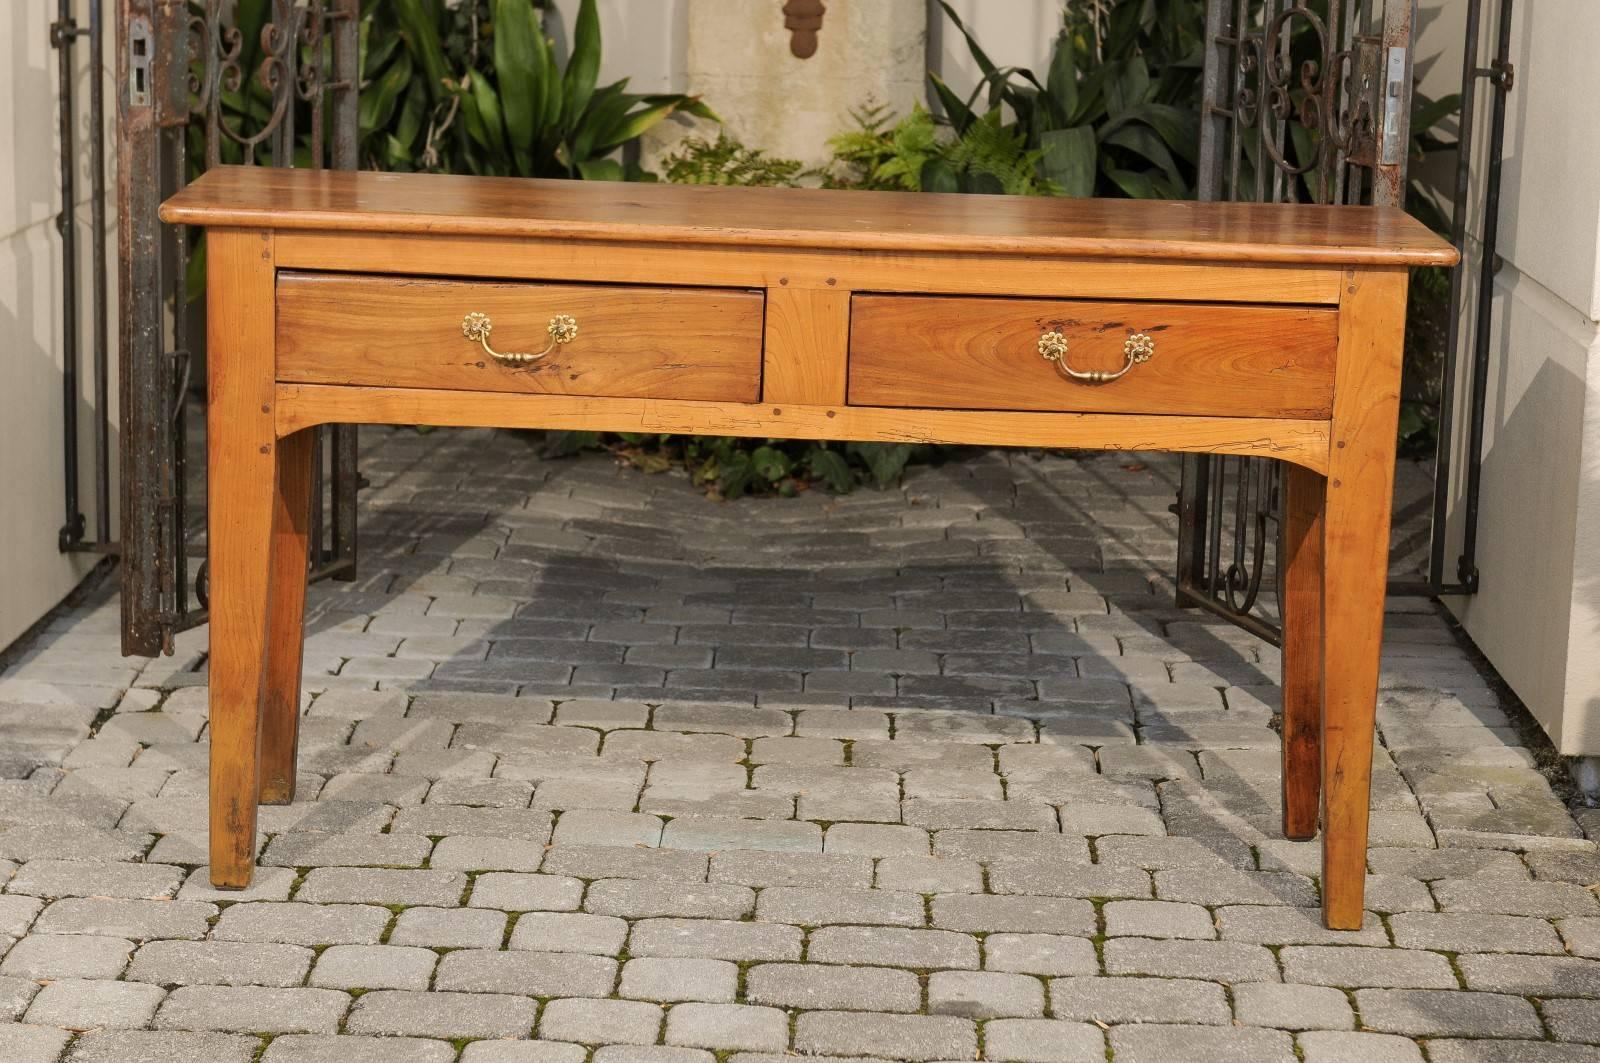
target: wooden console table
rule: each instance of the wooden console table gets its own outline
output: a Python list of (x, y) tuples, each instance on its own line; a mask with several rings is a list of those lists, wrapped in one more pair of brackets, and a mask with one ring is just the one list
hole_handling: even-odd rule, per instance
[(1200, 452), (1270, 456), (1288, 462), (1283, 693), (1284, 833), (1301, 840), (1323, 828), (1323, 918), (1334, 929), (1360, 926), (1408, 266), (1453, 263), (1454, 249), (1398, 210), (608, 184), (225, 167), (213, 170), (164, 205), (165, 221), (207, 227), (209, 418), (211, 877), (219, 887), (246, 887), (253, 871), (257, 802), (289, 802), (294, 788), (313, 425), (342, 422), (578, 429)]

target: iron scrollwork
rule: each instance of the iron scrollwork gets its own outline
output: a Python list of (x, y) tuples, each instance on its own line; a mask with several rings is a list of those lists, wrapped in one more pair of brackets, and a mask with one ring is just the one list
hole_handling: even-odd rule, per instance
[[(1398, 204), (1404, 197), (1404, 156), (1397, 165), (1383, 165), (1377, 146), (1381, 133), (1404, 135), (1405, 130), (1381, 130), (1380, 67), (1392, 56), (1409, 57), (1413, 0), (1208, 0), (1198, 195), (1205, 200)], [(1281, 635), (1271, 614), (1282, 489), (1278, 463), (1269, 460), (1187, 456), (1176, 510), (1179, 516), (1178, 604), (1207, 609), (1276, 643)], [(1409, 106), (1400, 107), (1400, 121), (1408, 116)]]
[[(199, 306), (190, 304), (187, 275), (193, 254), (192, 234), (160, 224), (155, 214), (161, 199), (208, 167), (222, 163), (355, 167), (357, 156), (357, 69), (359, 0), (274, 0), (262, 5), (238, 5), (226, 0), (126, 0), (118, 7), (119, 30), (145, 33), (150, 90), (122, 98), (124, 120), (118, 123), (118, 226), (127, 236), (118, 255), (124, 313), (120, 353), (128, 400), (121, 409), (126, 447), (123, 482), (123, 570), (124, 650), (146, 656), (172, 649), (174, 634), (205, 621), (210, 592), (204, 545), (203, 462), (191, 460), (189, 432), (201, 422), (195, 377), (203, 372)], [(314, 497), (311, 554), (314, 575), (354, 576), (355, 429), (337, 425), (324, 431), (317, 448), (319, 485)]]

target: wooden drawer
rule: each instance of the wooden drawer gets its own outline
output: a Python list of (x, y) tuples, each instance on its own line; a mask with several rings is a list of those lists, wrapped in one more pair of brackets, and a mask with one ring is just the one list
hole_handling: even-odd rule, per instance
[[(1330, 416), (1337, 335), (1337, 311), (1310, 307), (1135, 303), (929, 296), (857, 295), (852, 302), (848, 398), (851, 405), (996, 410), (1119, 412), (1310, 418)], [(1065, 363), (1072, 371), (1109, 377), (1128, 367), (1117, 379), (1075, 380), (1040, 352), (1042, 343), (1055, 353), (1065, 344)], [(1148, 360), (1129, 361), (1148, 349)]]
[[(747, 290), (437, 280), (399, 277), (280, 272), (277, 284), (277, 378), (289, 382), (753, 403), (759, 399), (764, 296)], [(500, 362), (463, 329), (468, 315), (486, 315), (491, 326), (487, 344), (496, 352), (550, 353), (519, 365)], [(559, 314), (577, 326), (569, 342), (552, 344)]]

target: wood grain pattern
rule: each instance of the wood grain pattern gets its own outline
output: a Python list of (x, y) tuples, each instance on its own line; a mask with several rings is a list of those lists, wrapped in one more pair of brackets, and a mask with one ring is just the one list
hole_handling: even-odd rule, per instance
[[(1326, 418), (1331, 410), (1338, 316), (1334, 311), (1309, 308), (859, 295), (854, 298), (850, 339), (849, 402), (857, 405), (975, 409), (1104, 412), (1154, 412), (1249, 417)], [(1155, 340), (1155, 356), (1116, 381), (1096, 385), (1067, 379), (1038, 353), (1040, 335), (1050, 331), (1062, 332), (1070, 344), (1069, 364), (1078, 371), (1116, 371), (1125, 364), (1124, 341), (1131, 332), (1145, 332)]]
[(1323, 666), (1323, 522), (1326, 482), (1322, 475), (1292, 464), (1284, 469), (1283, 585), (1282, 744), (1282, 782), (1283, 828), (1286, 837), (1300, 841), (1314, 837), (1318, 829), (1321, 769), (1320, 754)]
[(1324, 922), (1332, 929), (1356, 929), (1362, 924), (1376, 699), (1383, 627), (1407, 281), (1405, 271), (1351, 272), (1341, 310), (1340, 350), (1325, 503), (1324, 624), (1322, 747), (1323, 898)]
[[(507, 283), (284, 272), (278, 282), (277, 376), (287, 381), (578, 395), (750, 402), (759, 399), (763, 296), (756, 292), (712, 289)], [(528, 366), (507, 366), (495, 360), (462, 333), (462, 320), (470, 312), (488, 313), (494, 324), (490, 342), (494, 350), (539, 352), (549, 344), (548, 323), (560, 313), (578, 321), (578, 337)]]
[(989, 196), (592, 182), (253, 167), (214, 167), (162, 206), (163, 221), (195, 225), (526, 237), (881, 251), (946, 251), (1173, 260), (1425, 265), (1454, 263), (1454, 248), (1398, 209), (1369, 207)]
[(458, 236), (443, 240), (422, 234), (288, 231), (278, 234), (276, 255), (281, 268), (376, 273), (408, 272), (463, 277), (655, 284), (669, 278), (673, 283), (719, 287), (818, 288), (863, 291), (1255, 303), (1338, 304), (1342, 273), (1335, 267), (1277, 264), (1172, 262), (1130, 259), (1072, 259), (996, 253), (783, 249), (624, 241), (605, 243), (529, 237)]
[(278, 441), (271, 546), (267, 626), (266, 675), (262, 700), (260, 802), (268, 804), (289, 804), (295, 793), (303, 649), (303, 629), (313, 485), (314, 432), (307, 430), (287, 436)]
[(847, 353), (850, 333), (850, 293), (831, 289), (803, 289), (781, 286), (768, 291), (763, 362), (762, 398), (764, 402), (821, 405), (839, 405), (845, 402)]
[(207, 240), (208, 502), (209, 609), (210, 873), (214, 886), (241, 889), (249, 884), (253, 867), (260, 772), (261, 711), (264, 691), (276, 467), (274, 427), (272, 235), (258, 231), (213, 231)]
[(945, 443), (1247, 454), (1278, 458), (1320, 470), (1326, 468), (1328, 441), (1326, 421), (1150, 415), (1062, 414), (891, 409), (858, 407), (716, 403), (463, 393), (438, 390), (323, 386), (280, 383), (278, 432), (284, 434), (321, 423), (344, 422), (617, 431), (725, 434), (755, 437)]

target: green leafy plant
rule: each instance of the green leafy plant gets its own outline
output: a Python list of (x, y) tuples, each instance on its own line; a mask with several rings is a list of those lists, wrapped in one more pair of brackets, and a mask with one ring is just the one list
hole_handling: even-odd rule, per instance
[(677, 111), (714, 119), (716, 115), (697, 98), (680, 94), (634, 94), (626, 91), (627, 79), (597, 87), (602, 43), (596, 0), (581, 0), (571, 38), (571, 56), (562, 69), (533, 0), (471, 0), (455, 6), (443, 0), (369, 0), (362, 13), (362, 84), (360, 123), (363, 158), (380, 168), (541, 177), (621, 178), (641, 175), (610, 155)]
[[(1187, 198), (1193, 195), (1203, 54), (1204, 9), (1201, 0), (1107, 0), (1095, 5), (1068, 5), (1044, 76), (1022, 67), (999, 67), (987, 54), (946, 0), (939, 2), (963, 37), (983, 77), (975, 90), (964, 99), (937, 76), (930, 78), (947, 119), (963, 142), (983, 122), (1014, 136), (1031, 157), (1039, 178), (1070, 196), (1106, 195), (1139, 198)], [(1014, 115), (1014, 121), (1001, 123), (1001, 113)]]
[(898, 121), (883, 107), (870, 106), (851, 114), (857, 126), (829, 140), (833, 158), (822, 177), (825, 187), (884, 190), (1057, 195), (1061, 189), (1037, 171), (1043, 153), (1026, 148), (1025, 138), (1015, 127), (1004, 124), (997, 108), (970, 123), (960, 135), (941, 130), (931, 114), (919, 105)]
[(690, 184), (797, 187), (802, 179), (811, 175), (800, 161), (772, 156), (761, 150), (746, 146), (720, 129), (714, 143), (700, 137), (689, 137), (661, 160), (662, 178), (669, 183)]
[(908, 464), (934, 459), (941, 451), (932, 445), (862, 443), (834, 443), (777, 439), (755, 440), (732, 437), (660, 435), (632, 433), (546, 432), (541, 454), (547, 457), (560, 457), (597, 449), (608, 451), (620, 461), (651, 474), (681, 468), (711, 499), (730, 500), (746, 495), (774, 495), (790, 497), (820, 486), (834, 493), (847, 493), (862, 483), (884, 488), (898, 481)]

